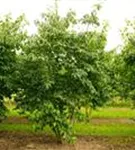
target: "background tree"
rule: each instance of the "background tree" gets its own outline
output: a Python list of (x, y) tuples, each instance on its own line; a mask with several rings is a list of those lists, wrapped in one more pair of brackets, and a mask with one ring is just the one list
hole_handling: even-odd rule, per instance
[(109, 79), (111, 80), (109, 80), (111, 91), (111, 98), (119, 96), (122, 96), (123, 90), (122, 92), (121, 79), (121, 71), (123, 66), (123, 62), (122, 58), (121, 53), (119, 53), (117, 52), (117, 48), (115, 49), (105, 53), (105, 62), (108, 74), (110, 78)]
[(21, 50), (22, 41), (24, 38), (24, 34), (22, 27), (23, 29), (24, 23), (24, 17), (23, 15), (18, 17), (16, 20), (11, 19), (11, 15), (7, 15), (0, 19), (0, 116), (3, 116), (5, 112), (6, 108), (4, 107), (3, 100), (4, 97), (8, 97), (12, 94), (13, 90), (10, 85), (10, 79), (11, 75), (15, 70), (16, 59), (16, 55), (17, 51)]
[(135, 79), (135, 75), (134, 77), (135, 71), (135, 39), (134, 41), (135, 37), (135, 21), (131, 21), (127, 20), (126, 22), (126, 26), (122, 31), (122, 38), (123, 36), (124, 45), (121, 56), (123, 61), (123, 66), (121, 71), (123, 86), (124, 87), (123, 91), (125, 94), (124, 96), (128, 98), (131, 98), (135, 103), (135, 83), (134, 85)]

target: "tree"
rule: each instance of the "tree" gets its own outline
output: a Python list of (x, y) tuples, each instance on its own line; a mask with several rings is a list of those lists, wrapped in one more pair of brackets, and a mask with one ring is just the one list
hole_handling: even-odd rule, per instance
[(124, 96), (127, 97), (131, 98), (134, 102), (135, 100), (135, 83), (134, 85), (135, 79), (135, 75), (134, 77), (135, 71), (135, 42), (134, 40), (135, 36), (134, 32), (135, 34), (135, 21), (131, 21), (127, 20), (126, 22), (126, 26), (122, 31), (122, 35), (124, 43), (124, 44), (121, 56), (122, 56), (123, 64), (122, 71), (121, 76), (122, 74), (122, 80), (124, 89), (123, 90), (125, 94)]
[(18, 17), (15, 21), (11, 17), (11, 15), (7, 15), (0, 20), (0, 117), (4, 115), (6, 108), (4, 107), (3, 100), (4, 97), (10, 97), (11, 93), (12, 95), (13, 90), (10, 85), (10, 79), (12, 72), (16, 71), (15, 70), (16, 56), (17, 51), (20, 50), (21, 50), (22, 41), (24, 38), (25, 33), (23, 32), (22, 28), (24, 25), (24, 17), (23, 15)]
[(121, 71), (123, 67), (123, 62), (121, 54), (117, 52), (117, 48), (115, 49), (114, 49), (110, 51), (106, 52), (105, 57), (105, 61), (107, 72), (110, 78), (109, 78), (110, 80), (109, 81), (111, 93), (110, 92), (111, 96), (111, 99), (118, 96), (122, 96), (123, 91), (122, 88), (123, 90), (121, 83), (121, 79), (122, 81), (121, 76), (122, 78), (121, 73)]
[[(22, 111), (26, 112), (30, 112), (31, 116), (33, 120), (36, 124), (38, 129), (42, 129), (48, 124), (57, 137), (61, 140), (65, 140), (69, 142), (73, 141), (72, 134), (71, 121), (73, 117), (79, 116), (80, 108), (88, 106), (93, 107), (101, 106), (108, 98), (109, 94), (108, 85), (108, 77), (105, 66), (104, 61), (104, 49), (106, 42), (106, 26), (100, 24), (99, 20), (97, 16), (97, 8), (89, 15), (85, 15), (82, 19), (77, 20), (74, 12), (71, 11), (67, 13), (67, 16), (63, 18), (56, 13), (52, 11), (48, 13), (42, 15), (42, 19), (36, 22), (38, 30), (38, 33), (29, 38), (21, 56), (18, 62), (18, 68), (14, 75), (14, 84), (18, 90), (16, 101), (18, 106)], [(87, 27), (87, 30), (83, 32), (78, 32), (74, 30), (74, 26), (78, 24), (82, 24)]]

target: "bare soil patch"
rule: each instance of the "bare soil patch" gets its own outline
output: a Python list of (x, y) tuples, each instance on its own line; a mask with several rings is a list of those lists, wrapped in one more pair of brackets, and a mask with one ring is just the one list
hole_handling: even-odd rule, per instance
[(4, 121), (3, 119), (3, 123), (14, 124), (22, 124), (20, 123), (24, 124), (27, 124), (29, 122), (27, 118), (25, 117), (23, 117), (19, 116), (21, 117), (15, 116), (13, 117), (7, 117)]
[[(111, 124), (115, 123), (116, 125), (116, 123), (123, 124), (135, 124), (135, 121), (133, 119), (125, 118), (92, 118), (90, 122), (90, 123), (95, 124)], [(21, 117), (16, 116), (18, 117), (9, 117), (5, 120), (3, 121), (4, 123), (15, 124), (21, 124), (19, 123), (25, 124), (29, 123), (28, 119), (24, 117), (19, 116)]]
[(135, 124), (135, 121), (133, 119), (125, 118), (93, 118), (91, 121), (92, 124), (117, 124), (115, 123), (124, 124)]

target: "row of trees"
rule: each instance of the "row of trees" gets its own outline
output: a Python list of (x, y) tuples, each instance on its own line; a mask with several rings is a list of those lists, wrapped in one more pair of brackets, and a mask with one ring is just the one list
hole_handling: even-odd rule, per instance
[[(10, 15), (5, 16), (4, 18), (0, 20), (0, 116), (4, 116), (6, 109), (3, 102), (3, 97), (9, 97), (15, 93), (16, 95), (15, 101), (16, 101), (17, 108), (23, 112), (29, 114), (37, 129), (42, 129), (48, 124), (52, 130), (59, 139), (71, 142), (74, 140), (72, 128), (72, 124), (75, 118), (79, 119), (83, 118), (80, 110), (82, 107), (86, 108), (86, 112), (91, 108), (101, 106), (113, 96), (119, 95), (124, 96), (131, 96), (134, 100), (135, 94), (134, 76), (135, 68), (135, 50), (134, 31), (131, 34), (128, 30), (128, 27), (135, 29), (134, 27), (135, 23), (129, 21), (128, 25), (122, 33), (122, 36), (124, 40), (124, 46), (122, 51), (119, 55), (115, 51), (107, 52), (104, 50), (107, 42), (107, 24), (99, 21), (98, 13), (100, 6), (96, 5), (93, 11), (89, 14), (84, 15), (81, 19), (77, 19), (76, 14), (70, 10), (65, 17), (60, 17), (56, 11), (50, 11), (47, 13), (42, 14), (42, 18), (35, 22), (38, 30), (36, 34), (29, 37), (25, 29), (26, 22), (23, 14), (15, 20), (12, 19)], [(87, 28), (86, 30), (81, 32), (75, 30), (76, 25), (80, 25)]]

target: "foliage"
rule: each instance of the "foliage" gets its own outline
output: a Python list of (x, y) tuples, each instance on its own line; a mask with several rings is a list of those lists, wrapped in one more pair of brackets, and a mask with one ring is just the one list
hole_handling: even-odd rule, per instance
[[(35, 21), (39, 32), (28, 39), (26, 44), (23, 48), (22, 55), (18, 55), (18, 60), (17, 69), (12, 80), (14, 84), (14, 88), (18, 89), (16, 100), (18, 108), (22, 109), (22, 111), (30, 113), (33, 121), (34, 121), (39, 129), (43, 129), (45, 125), (49, 125), (53, 131), (60, 140), (65, 140), (71, 143), (74, 139), (73, 134), (71, 127), (74, 117), (79, 117), (78, 113), (80, 112), (80, 107), (93, 107), (102, 106), (108, 98), (109, 94), (108, 76), (104, 62), (104, 49), (106, 42), (106, 24), (100, 24), (98, 16), (97, 10), (94, 10), (90, 15), (86, 15), (81, 19), (77, 20), (74, 12), (70, 11), (66, 17), (62, 18), (56, 13), (52, 11), (48, 13), (42, 15), (41, 20)], [(78, 32), (74, 30), (74, 26), (78, 24), (82, 24), (86, 26), (87, 30), (83, 32)]]
[(35, 110), (33, 114), (32, 115), (32, 120), (37, 123), (35, 127), (35, 130), (43, 130), (46, 125), (50, 125), (49, 126), (55, 134), (58, 140), (60, 140), (60, 142), (63, 140), (65, 140), (70, 143), (74, 142), (75, 138), (74, 136), (73, 138), (73, 133), (71, 125), (69, 124), (69, 120), (67, 120), (67, 119), (69, 115), (67, 114), (69, 114), (68, 110), (65, 109), (65, 110), (61, 112), (59, 109), (55, 108), (52, 103), (48, 103), (50, 104), (44, 104), (40, 111), (39, 110)]
[(134, 42), (135, 34), (135, 21), (131, 21), (127, 20), (126, 22), (126, 26), (122, 31), (122, 35), (124, 43), (124, 45), (123, 50), (121, 55), (123, 59), (123, 60), (122, 77), (125, 89), (124, 87), (124, 89), (126, 94), (125, 96), (129, 97), (133, 100), (135, 100), (135, 83), (134, 85), (135, 79), (135, 75), (134, 77), (135, 71), (135, 41)]
[(23, 29), (22, 29), (25, 23), (24, 19), (24, 15), (19, 16), (16, 20), (11, 19), (11, 15), (6, 15), (6, 16), (0, 19), (0, 116), (3, 116), (5, 112), (6, 109), (4, 105), (3, 104), (3, 100), (4, 96), (9, 97), (13, 91), (13, 90), (10, 86), (10, 79), (12, 72), (16, 71), (15, 70), (16, 56), (16, 52), (21, 49), (22, 41), (24, 38), (25, 33), (24, 33)]
[(104, 59), (107, 71), (108, 74), (110, 78), (108, 79), (110, 79), (109, 82), (111, 89), (111, 98), (121, 95), (119, 94), (120, 90), (119, 92), (120, 80), (120, 72), (119, 74), (120, 66), (120, 61), (121, 61), (119, 53), (118, 55), (115, 49), (113, 50), (112, 50), (108, 52), (105, 53), (105, 61)]
[(112, 98), (112, 100), (106, 103), (108, 104), (105, 105), (112, 107), (119, 107), (117, 108), (126, 107), (132, 108), (132, 101), (129, 99), (122, 99), (122, 97), (116, 97)]

